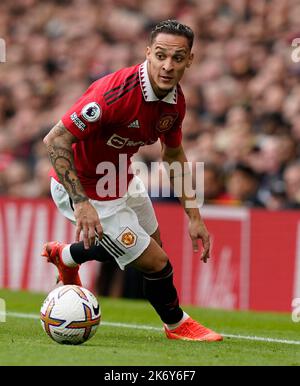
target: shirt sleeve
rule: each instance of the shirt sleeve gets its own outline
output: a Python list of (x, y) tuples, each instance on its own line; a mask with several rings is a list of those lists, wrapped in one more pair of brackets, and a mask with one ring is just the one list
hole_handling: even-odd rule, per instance
[(100, 130), (104, 123), (107, 117), (106, 105), (102, 96), (100, 93), (97, 93), (97, 89), (93, 83), (88, 89), (75, 103), (66, 113), (62, 118), (62, 121), (67, 130), (69, 130), (74, 136), (80, 140), (84, 140), (86, 138), (94, 132)]

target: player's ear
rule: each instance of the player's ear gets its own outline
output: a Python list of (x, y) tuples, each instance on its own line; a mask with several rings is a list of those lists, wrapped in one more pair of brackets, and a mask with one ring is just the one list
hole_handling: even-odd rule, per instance
[(192, 53), (191, 53), (190, 54), (187, 65), (186, 67), (189, 68), (190, 67), (192, 63), (194, 58), (194, 54)]
[(151, 51), (151, 47), (147, 46), (146, 51), (146, 57), (148, 61), (150, 58)]

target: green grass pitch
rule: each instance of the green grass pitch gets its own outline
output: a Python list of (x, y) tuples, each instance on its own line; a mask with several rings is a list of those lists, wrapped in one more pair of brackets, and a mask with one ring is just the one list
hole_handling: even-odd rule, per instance
[(89, 365), (112, 366), (191, 366), (216, 365), (300, 365), (300, 323), (293, 323), (289, 314), (237, 312), (184, 307), (189, 314), (203, 324), (226, 335), (223, 342), (209, 343), (174, 341), (165, 339), (159, 319), (149, 304), (143, 301), (105, 298), (99, 299), (102, 311), (102, 323), (94, 337), (81, 346), (67, 346), (59, 345), (50, 339), (43, 331), (38, 318), (40, 307), (46, 295), (0, 290), (0, 297), (6, 301), (8, 315), (6, 323), (0, 323), (0, 365)]

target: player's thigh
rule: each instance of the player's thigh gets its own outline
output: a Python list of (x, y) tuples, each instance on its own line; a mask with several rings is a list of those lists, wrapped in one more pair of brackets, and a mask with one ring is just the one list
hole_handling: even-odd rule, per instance
[[(133, 210), (136, 214), (140, 225), (150, 236), (154, 235), (155, 239), (158, 237), (158, 224), (153, 206), (145, 187), (141, 179), (135, 176), (133, 180), (130, 185), (128, 193), (128, 197), (126, 201), (126, 205)], [(139, 193), (136, 193), (137, 189)]]
[(151, 238), (140, 225), (136, 213), (131, 209), (125, 206), (116, 206), (114, 213), (110, 213), (109, 215), (105, 215), (106, 211), (103, 207), (104, 203), (96, 203), (95, 207), (99, 215), (103, 231), (103, 238), (98, 243), (111, 255), (122, 270), (129, 264), (141, 256), (150, 244)]
[(128, 264), (145, 273), (157, 272), (162, 270), (166, 265), (168, 258), (166, 254), (155, 240), (151, 238), (139, 223), (136, 213), (130, 207), (115, 206), (115, 215), (103, 216), (103, 211), (98, 211), (103, 230), (103, 238), (99, 243), (115, 260), (121, 269), (124, 269)]

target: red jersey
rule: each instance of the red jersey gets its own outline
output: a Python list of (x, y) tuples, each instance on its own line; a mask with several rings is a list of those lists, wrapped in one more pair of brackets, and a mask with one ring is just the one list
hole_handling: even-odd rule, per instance
[[(106, 200), (120, 197), (125, 194), (128, 185), (133, 176), (130, 172), (130, 157), (137, 152), (140, 146), (152, 144), (159, 139), (169, 147), (178, 147), (181, 143), (182, 136), (181, 129), (182, 123), (185, 113), (185, 102), (183, 94), (179, 85), (172, 90), (164, 99), (159, 100), (154, 93), (149, 79), (146, 61), (142, 64), (120, 70), (95, 81), (74, 105), (67, 112), (62, 119), (64, 125), (79, 141), (73, 145), (75, 167), (79, 178), (88, 197), (95, 200)], [(116, 166), (116, 177), (126, 178), (125, 192), (118, 185), (115, 197), (100, 196), (97, 192), (97, 183), (101, 177), (105, 175), (105, 166), (109, 162)], [(122, 164), (120, 169), (119, 155), (126, 155), (126, 165)], [(50, 174), (58, 180), (57, 176), (54, 171)]]

